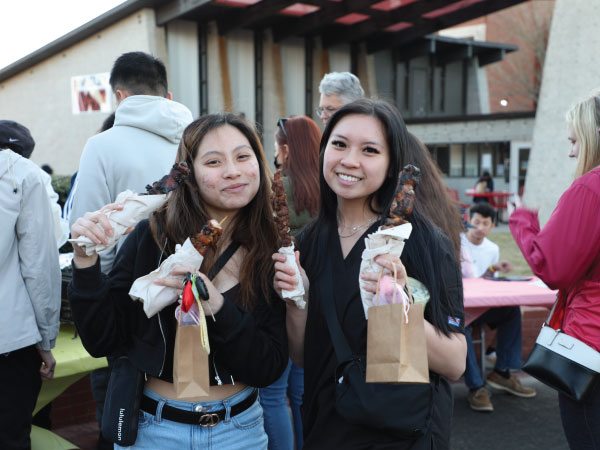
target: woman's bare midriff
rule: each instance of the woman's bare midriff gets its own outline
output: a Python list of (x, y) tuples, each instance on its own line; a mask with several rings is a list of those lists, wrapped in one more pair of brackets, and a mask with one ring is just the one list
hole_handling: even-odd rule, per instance
[(237, 381), (234, 386), (229, 384), (218, 386), (210, 386), (210, 391), (208, 396), (192, 398), (178, 399), (173, 384), (148, 375), (145, 387), (162, 397), (174, 400), (181, 400), (194, 403), (197, 402), (205, 402), (225, 399), (243, 390), (247, 386), (243, 383)]

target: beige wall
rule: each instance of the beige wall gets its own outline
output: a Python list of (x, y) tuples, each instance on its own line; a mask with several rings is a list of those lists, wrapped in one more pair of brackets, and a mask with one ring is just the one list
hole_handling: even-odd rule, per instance
[(597, 31), (597, 20), (600, 15), (600, 2), (585, 0), (556, 0), (543, 74), (540, 96), (533, 135), (533, 143), (525, 187), (525, 204), (540, 206), (540, 221), (545, 224), (562, 193), (572, 183), (575, 164), (573, 159), (568, 158), (569, 147), (566, 128), (565, 115), (570, 106), (587, 95), (594, 89), (600, 87), (600, 54), (597, 50), (600, 46), (600, 35)]
[(189, 108), (194, 118), (197, 118), (200, 114), (199, 58), (199, 41), (196, 22), (179, 20), (176, 20), (167, 24), (167, 46), (169, 71), (168, 75), (169, 89), (173, 93), (173, 98), (180, 102)]
[(166, 61), (166, 49), (163, 29), (155, 26), (154, 11), (150, 9), (143, 9), (96, 34), (5, 81), (0, 84), (0, 118), (15, 120), (27, 126), (31, 131), (36, 143), (31, 159), (38, 164), (50, 164), (54, 169), (56, 174), (71, 174), (78, 168), (81, 152), (89, 136), (95, 134), (108, 114), (96, 113), (73, 115), (71, 109), (71, 95), (70, 86), (71, 76), (109, 72), (115, 59), (124, 52), (140, 50), (151, 53)]

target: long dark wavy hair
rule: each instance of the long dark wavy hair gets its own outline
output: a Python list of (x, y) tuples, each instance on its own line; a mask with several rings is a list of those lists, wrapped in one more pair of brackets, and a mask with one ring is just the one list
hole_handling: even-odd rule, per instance
[(420, 179), (418, 189), (418, 199), (415, 203), (415, 209), (428, 218), (448, 236), (452, 244), (456, 258), (460, 263), (460, 249), (461, 245), (460, 234), (463, 230), (462, 220), (459, 211), (452, 201), (441, 176), (439, 168), (432, 158), (428, 149), (416, 136), (409, 132), (406, 153), (407, 161), (421, 169)]
[[(155, 241), (161, 248), (165, 247), (166, 255), (173, 254), (176, 244), (183, 244), (187, 237), (199, 232), (204, 224), (210, 219), (201, 194), (202, 187), (197, 184), (194, 169), (194, 162), (201, 142), (208, 133), (220, 127), (228, 125), (235, 127), (247, 138), (258, 160), (260, 178), (258, 191), (254, 198), (233, 217), (228, 218), (224, 226), (231, 234), (231, 241), (240, 243), (247, 253), (240, 267), (239, 281), (242, 294), (242, 305), (249, 309), (254, 306), (256, 295), (261, 294), (268, 301), (272, 280), (272, 254), (276, 251), (277, 233), (273, 220), (270, 197), (271, 191), (270, 184), (271, 174), (268, 168), (260, 141), (253, 127), (243, 118), (230, 113), (205, 115), (194, 121), (185, 129), (177, 151), (176, 162), (186, 162), (190, 168), (190, 175), (179, 188), (173, 191), (164, 205), (150, 216), (150, 225)], [(205, 256), (201, 269), (205, 273), (210, 269), (221, 249), (218, 245), (217, 252), (210, 248)]]
[(288, 157), (282, 166), (282, 173), (290, 178), (292, 184), (294, 205), (297, 215), (307, 209), (311, 217), (315, 216), (318, 210), (319, 194), (319, 180), (318, 176), (319, 154), (319, 145), (321, 137), (320, 129), (311, 118), (304, 116), (296, 116), (281, 122), (283, 124), (278, 126), (275, 133), (275, 140), (279, 146), (288, 145)]
[[(323, 270), (322, 261), (331, 256), (327, 254), (327, 249), (320, 248), (318, 241), (319, 232), (324, 223), (329, 224), (331, 229), (336, 229), (337, 219), (337, 196), (326, 182), (323, 173), (324, 153), (333, 130), (344, 117), (351, 115), (362, 115), (376, 118), (383, 128), (389, 151), (390, 160), (386, 178), (380, 188), (368, 197), (370, 210), (383, 217), (387, 216), (398, 185), (400, 172), (405, 165), (411, 162), (408, 158), (409, 135), (398, 109), (384, 101), (363, 99), (345, 105), (331, 117), (323, 133), (320, 148), (320, 177), (321, 205), (318, 217), (308, 225), (300, 239), (307, 244), (301, 263), (303, 267), (310, 269), (311, 274), (318, 274)], [(413, 230), (405, 246), (401, 258), (409, 275), (425, 284), (429, 291), (432, 299), (428, 304), (425, 313), (426, 318), (443, 334), (449, 335), (448, 315), (455, 314), (458, 302), (452, 301), (450, 289), (446, 286), (445, 278), (442, 274), (442, 265), (450, 264), (443, 269), (451, 271), (454, 281), (460, 282), (460, 271), (450, 240), (416, 207), (408, 218), (413, 226)], [(418, 186), (416, 192), (416, 205), (421, 200)], [(462, 305), (462, 291), (459, 287), (460, 292), (452, 293), (459, 296)]]

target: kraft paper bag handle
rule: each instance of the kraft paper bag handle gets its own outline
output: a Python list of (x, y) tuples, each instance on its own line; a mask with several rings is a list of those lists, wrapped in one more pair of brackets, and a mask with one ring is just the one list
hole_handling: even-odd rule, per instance
[[(408, 323), (408, 314), (410, 307), (414, 302), (413, 296), (409, 285), (408, 278), (407, 275), (404, 279), (406, 289), (407, 287), (408, 297), (408, 302), (403, 300), (403, 310), (405, 319), (405, 323)], [(397, 271), (396, 266), (393, 262), (392, 264), (394, 272), (394, 283), (398, 282), (397, 281)], [(393, 299), (393, 303), (395, 303), (396, 294), (396, 290), (394, 287)]]
[(379, 273), (376, 289), (376, 295), (375, 302), (375, 306), (379, 306), (379, 297), (380, 283), (382, 276), (383, 272), (383, 268), (382, 268)]

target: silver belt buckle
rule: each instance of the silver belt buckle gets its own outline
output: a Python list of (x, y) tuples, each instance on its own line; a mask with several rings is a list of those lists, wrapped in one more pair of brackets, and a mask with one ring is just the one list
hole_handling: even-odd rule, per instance
[(199, 421), (199, 425), (202, 427), (213, 427), (217, 425), (220, 421), (218, 414), (212, 413), (206, 413), (201, 415)]

